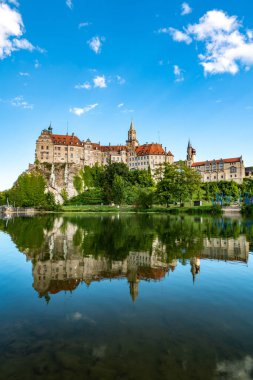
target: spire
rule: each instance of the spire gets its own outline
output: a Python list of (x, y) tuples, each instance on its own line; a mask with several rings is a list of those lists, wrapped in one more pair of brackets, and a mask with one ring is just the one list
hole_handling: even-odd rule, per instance
[(53, 127), (52, 129), (51, 121), (50, 124), (48, 128), (48, 132), (51, 133), (52, 133)]
[(188, 148), (192, 148), (192, 147), (190, 139), (188, 141)]
[(130, 126), (130, 130), (135, 130), (134, 123), (133, 124), (133, 120), (132, 118)]

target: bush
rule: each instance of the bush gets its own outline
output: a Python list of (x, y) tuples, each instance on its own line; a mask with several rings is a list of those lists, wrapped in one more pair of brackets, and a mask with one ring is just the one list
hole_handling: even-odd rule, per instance
[(153, 190), (141, 188), (138, 193), (136, 198), (135, 203), (136, 207), (140, 208), (141, 209), (149, 209), (152, 207), (154, 199), (154, 194)]
[(242, 207), (241, 211), (243, 215), (249, 216), (253, 216), (253, 204), (249, 205), (244, 204)]
[(66, 201), (65, 205), (100, 205), (104, 201), (103, 199), (101, 190), (96, 188), (97, 189), (90, 189)]

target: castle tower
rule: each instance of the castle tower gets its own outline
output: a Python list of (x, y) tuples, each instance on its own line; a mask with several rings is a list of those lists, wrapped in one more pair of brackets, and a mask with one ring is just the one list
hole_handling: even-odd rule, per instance
[(193, 258), (191, 258), (190, 263), (191, 267), (191, 271), (193, 279), (193, 284), (195, 283), (196, 275), (199, 274), (200, 270), (200, 259), (195, 257)]
[(196, 151), (192, 146), (190, 140), (188, 141), (187, 152), (187, 162), (191, 164), (195, 162), (196, 160)]
[(133, 121), (131, 121), (130, 130), (129, 128), (128, 135), (128, 140), (126, 142), (127, 146), (135, 148), (136, 147), (139, 145), (139, 141), (138, 143), (136, 132)]

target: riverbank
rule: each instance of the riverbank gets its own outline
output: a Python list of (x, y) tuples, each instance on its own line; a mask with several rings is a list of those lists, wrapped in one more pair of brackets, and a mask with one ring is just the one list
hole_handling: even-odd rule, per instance
[(206, 214), (210, 215), (211, 214), (215, 215), (222, 214), (221, 208), (217, 208), (209, 205), (192, 207), (190, 206), (181, 207), (177, 206), (166, 207), (162, 206), (154, 206), (148, 209), (142, 209), (131, 206), (109, 206), (105, 205), (101, 206), (87, 205), (80, 206), (62, 206), (62, 212), (93, 213), (151, 213), (160, 213), (175, 214), (179, 214), (183, 213), (193, 215)]

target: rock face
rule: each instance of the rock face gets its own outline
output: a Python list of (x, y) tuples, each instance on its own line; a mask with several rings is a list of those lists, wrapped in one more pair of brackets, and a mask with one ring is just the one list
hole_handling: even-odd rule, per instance
[(47, 184), (46, 189), (47, 192), (51, 192), (54, 194), (56, 203), (62, 204), (63, 202), (62, 192), (65, 191), (69, 198), (76, 196), (78, 194), (73, 184), (74, 178), (80, 171), (81, 169), (80, 165), (74, 164), (62, 164), (58, 163), (56, 164), (42, 163), (37, 164), (30, 164), (29, 167), (28, 172), (36, 172), (42, 174), (45, 179)]

